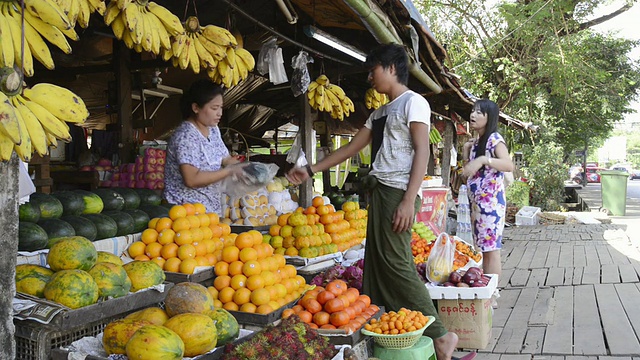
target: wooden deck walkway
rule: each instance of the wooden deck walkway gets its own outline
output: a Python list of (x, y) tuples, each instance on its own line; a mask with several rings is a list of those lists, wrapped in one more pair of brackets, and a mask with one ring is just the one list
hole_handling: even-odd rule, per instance
[(493, 338), (486, 349), (479, 351), (478, 360), (640, 360), (640, 249), (629, 238), (619, 225), (595, 225), (562, 225), (519, 227), (506, 229), (502, 254), (503, 275), (498, 283), (501, 289), (497, 307), (493, 316)]

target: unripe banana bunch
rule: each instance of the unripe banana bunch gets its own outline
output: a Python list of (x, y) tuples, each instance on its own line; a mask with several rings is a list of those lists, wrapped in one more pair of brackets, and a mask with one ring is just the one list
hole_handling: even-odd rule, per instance
[(195, 74), (205, 70), (209, 76), (215, 83), (222, 84), (227, 88), (234, 86), (248, 77), (248, 73), (254, 69), (255, 61), (251, 53), (244, 49), (239, 47), (236, 38), (227, 29), (213, 25), (201, 27), (197, 17), (191, 15), (186, 21), (184, 25), (186, 32), (173, 38), (171, 51), (163, 52), (163, 58), (167, 60), (171, 58), (174, 66), (182, 69), (191, 68)]
[(377, 109), (383, 105), (389, 102), (389, 100), (386, 94), (382, 94), (378, 92), (373, 88), (369, 88), (366, 92), (364, 101), (367, 109)]
[[(49, 49), (44, 39), (61, 49), (65, 54), (70, 54), (72, 50), (65, 36), (75, 41), (79, 38), (73, 27), (72, 23), (63, 9), (51, 0), (26, 0), (24, 16), (24, 34), (22, 30), (22, 10), (19, 0), (8, 1), (4, 0), (0, 2), (0, 66), (12, 67), (16, 65), (22, 67), (22, 72), (27, 76), (33, 76), (33, 61), (34, 57), (48, 69), (54, 69), (55, 66)], [(24, 38), (24, 60), (22, 56), (22, 42)], [(74, 0), (78, 1), (97, 1), (99, 0)]]
[(87, 28), (89, 24), (90, 16), (92, 13), (96, 12), (100, 15), (104, 15), (106, 8), (105, 0), (53, 0), (63, 11), (67, 16), (72, 26), (78, 24), (83, 28)]
[(316, 110), (328, 112), (332, 118), (343, 121), (345, 117), (349, 116), (351, 112), (354, 112), (354, 104), (350, 98), (346, 96), (344, 91), (340, 86), (330, 83), (328, 78), (324, 74), (319, 76), (316, 80), (311, 82), (308, 88), (307, 96), (311, 107)]
[(437, 144), (442, 141), (442, 137), (440, 133), (437, 129), (433, 128), (431, 128), (429, 135), (430, 143), (433, 144)]
[(72, 140), (67, 122), (81, 124), (87, 119), (89, 113), (82, 99), (67, 89), (49, 83), (39, 83), (30, 88), (24, 88), (20, 91), (21, 81), (19, 75), (8, 68), (1, 68), (0, 73), (3, 77), (3, 89), (10, 81), (14, 90), (8, 95), (0, 90), (0, 160), (5, 161), (10, 159), (13, 151), (24, 161), (29, 161), (34, 151), (43, 156), (47, 154), (49, 145), (57, 146), (57, 139), (68, 142)]
[(145, 0), (111, 0), (107, 6), (104, 16), (104, 20), (107, 25), (110, 25), (114, 34), (118, 39), (123, 41), (127, 47), (140, 53), (143, 51), (151, 52), (157, 55), (161, 54), (162, 50), (171, 50), (171, 36), (175, 36), (184, 33), (184, 29), (179, 18), (165, 8), (151, 1)]

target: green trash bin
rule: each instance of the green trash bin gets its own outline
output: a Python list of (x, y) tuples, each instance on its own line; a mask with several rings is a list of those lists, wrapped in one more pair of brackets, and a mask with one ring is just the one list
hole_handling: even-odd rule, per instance
[(612, 170), (600, 171), (601, 179), (602, 208), (608, 210), (613, 216), (624, 216), (626, 211), (627, 180), (629, 176), (629, 174), (623, 171)]

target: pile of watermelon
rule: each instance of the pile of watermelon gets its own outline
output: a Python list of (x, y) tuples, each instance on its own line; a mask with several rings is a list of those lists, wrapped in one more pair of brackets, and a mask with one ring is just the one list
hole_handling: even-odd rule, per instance
[(112, 176), (110, 180), (101, 182), (101, 186), (108, 187), (122, 187), (135, 188), (158, 189), (164, 189), (164, 167), (166, 159), (166, 151), (161, 149), (146, 148), (143, 155), (136, 156), (135, 163), (123, 164)]
[(147, 189), (112, 188), (102, 188), (91, 191), (79, 190), (54, 192), (50, 194), (35, 193), (31, 195), (29, 202), (19, 206), (19, 251), (34, 251), (51, 247), (52, 242), (59, 238), (74, 236), (82, 236), (92, 241), (141, 232), (146, 228), (151, 218), (168, 216), (168, 208), (160, 206), (161, 198), (155, 191)]

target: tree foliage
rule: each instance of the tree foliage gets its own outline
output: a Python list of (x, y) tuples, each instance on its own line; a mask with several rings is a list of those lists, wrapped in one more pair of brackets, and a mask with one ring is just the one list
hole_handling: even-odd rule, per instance
[[(622, 120), (625, 114), (630, 112), (629, 104), (638, 94), (640, 83), (640, 69), (638, 63), (629, 58), (628, 54), (639, 43), (610, 35), (597, 33), (590, 28), (604, 21), (615, 21), (615, 16), (629, 9), (636, 0), (618, 1), (619, 9), (611, 14), (593, 14), (597, 7), (603, 3), (599, 0), (515, 0), (498, 2), (495, 8), (474, 0), (424, 0), (415, 2), (420, 6), (438, 40), (447, 47), (450, 67), (463, 78), (462, 84), (474, 94), (495, 100), (505, 112), (521, 120), (539, 125), (541, 130), (532, 144), (557, 142), (566, 160), (575, 150), (583, 149), (586, 143), (600, 142), (609, 136), (615, 123)], [(528, 137), (510, 130), (507, 135), (516, 148), (527, 141)]]

